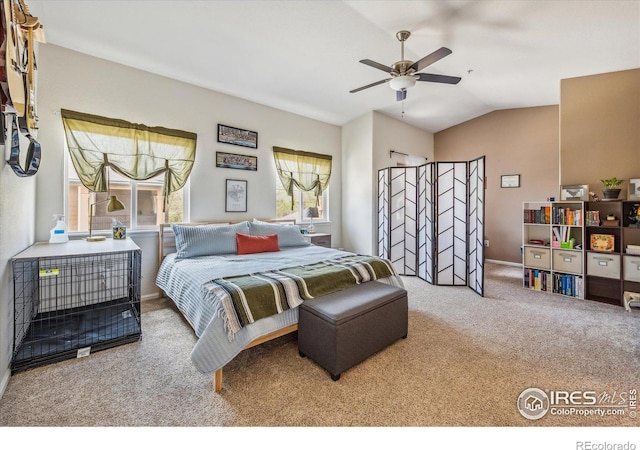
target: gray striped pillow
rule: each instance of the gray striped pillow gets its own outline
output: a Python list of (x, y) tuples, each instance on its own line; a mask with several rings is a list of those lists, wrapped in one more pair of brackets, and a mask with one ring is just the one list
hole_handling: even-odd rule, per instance
[(249, 222), (245, 221), (240, 223), (232, 225), (198, 225), (190, 226), (173, 224), (172, 229), (175, 236), (177, 253), (176, 260), (200, 256), (227, 254), (235, 254), (237, 250), (236, 237), (237, 232), (245, 234), (249, 234)]
[(280, 248), (300, 246), (310, 246), (309, 242), (305, 240), (300, 231), (300, 228), (296, 225), (276, 224), (255, 221), (249, 224), (250, 234), (256, 236), (264, 236), (277, 233), (279, 246)]

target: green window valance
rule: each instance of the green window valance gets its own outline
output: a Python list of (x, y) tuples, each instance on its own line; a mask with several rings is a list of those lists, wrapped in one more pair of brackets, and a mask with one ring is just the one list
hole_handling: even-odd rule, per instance
[(189, 177), (195, 158), (197, 135), (193, 133), (160, 127), (150, 127), (121, 120), (92, 115), (63, 109), (61, 113), (68, 147), (74, 167), (82, 184), (91, 191), (104, 193), (108, 190), (106, 174), (106, 168), (110, 167), (120, 174), (134, 180), (147, 180), (164, 172), (164, 184), (163, 193), (166, 207), (169, 194), (182, 188)]
[(332, 156), (303, 151), (299, 151), (273, 146), (273, 153), (276, 167), (279, 177), (286, 192), (292, 199), (292, 207), (293, 205), (293, 190), (295, 186), (302, 191), (313, 191), (316, 196), (316, 205), (318, 204), (318, 200), (329, 183), (332, 165)]

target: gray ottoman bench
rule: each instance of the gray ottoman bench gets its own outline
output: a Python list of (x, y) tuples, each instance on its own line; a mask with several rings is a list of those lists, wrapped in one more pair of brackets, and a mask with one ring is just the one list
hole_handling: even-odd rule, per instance
[(304, 301), (299, 307), (298, 336), (299, 356), (308, 357), (330, 373), (333, 380), (337, 381), (340, 377), (341, 373), (357, 364), (401, 338), (406, 338), (408, 331), (408, 302), (406, 290), (374, 281), (365, 283), (327, 295)]

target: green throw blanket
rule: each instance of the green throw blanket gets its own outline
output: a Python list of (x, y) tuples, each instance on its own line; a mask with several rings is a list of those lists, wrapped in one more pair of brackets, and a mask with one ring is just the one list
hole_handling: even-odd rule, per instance
[(207, 286), (222, 303), (225, 325), (231, 338), (242, 327), (258, 320), (298, 306), (305, 300), (338, 291), (361, 283), (397, 275), (390, 261), (378, 257), (358, 255), (349, 255), (334, 259), (311, 264), (212, 280)]

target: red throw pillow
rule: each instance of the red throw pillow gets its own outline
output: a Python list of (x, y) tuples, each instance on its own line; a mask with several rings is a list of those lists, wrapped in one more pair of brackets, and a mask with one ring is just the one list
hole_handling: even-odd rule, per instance
[(240, 233), (236, 233), (237, 254), (248, 254), (266, 252), (273, 252), (280, 251), (278, 240), (278, 235), (274, 234), (262, 236), (258, 236), (248, 235)]

